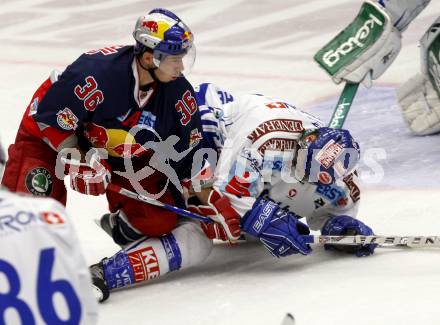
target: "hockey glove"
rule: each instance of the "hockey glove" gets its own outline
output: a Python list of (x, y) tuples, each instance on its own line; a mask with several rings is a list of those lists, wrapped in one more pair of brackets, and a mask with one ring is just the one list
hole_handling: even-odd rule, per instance
[(73, 190), (84, 194), (97, 196), (98, 195), (105, 194), (106, 190), (111, 178), (111, 170), (109, 165), (97, 155), (93, 155), (88, 163), (84, 163), (74, 159), (63, 159), (65, 174), (70, 176), (70, 185)]
[[(366, 235), (364, 236), (374, 235), (374, 234), (371, 228), (360, 221), (349, 216), (343, 215), (339, 215), (341, 216), (336, 216), (328, 220), (324, 226), (321, 231), (322, 235), (328, 235), (341, 236), (348, 235), (352, 236), (357, 235)], [(340, 245), (325, 245), (325, 249), (331, 249), (341, 251), (348, 253), (355, 254), (359, 257), (366, 256), (373, 254), (374, 250), (377, 246), (376, 244), (369, 244), (365, 245), (348, 245), (344, 246)]]
[(231, 205), (229, 199), (216, 190), (213, 189), (210, 193), (208, 199), (208, 205), (198, 205), (200, 206), (189, 205), (188, 209), (194, 212), (207, 216), (212, 219), (216, 223), (207, 223), (201, 222), (201, 227), (209, 239), (219, 239), (224, 241), (228, 240), (232, 243), (236, 242), (239, 238), (241, 233), (240, 228), (240, 216)]
[(258, 198), (251, 210), (246, 213), (242, 221), (242, 229), (247, 233), (258, 238), (269, 251), (273, 255), (277, 257), (282, 257), (299, 253), (305, 255), (311, 253), (311, 247), (303, 241), (302, 235), (308, 235), (310, 232), (308, 226), (299, 221), (293, 213), (284, 211), (275, 202), (262, 198)]

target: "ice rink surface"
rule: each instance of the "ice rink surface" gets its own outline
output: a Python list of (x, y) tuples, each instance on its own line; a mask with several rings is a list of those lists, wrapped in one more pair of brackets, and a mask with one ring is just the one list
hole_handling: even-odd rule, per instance
[[(312, 60), (314, 53), (352, 20), (357, 13), (361, 2), (353, 0), (283, 0), (261, 1), (239, 0), (203, 1), (29, 0), (0, 0), (0, 88), (1, 136), (4, 144), (12, 143), (22, 115), (33, 93), (54, 67), (61, 70), (83, 52), (111, 45), (132, 44), (131, 32), (137, 17), (152, 8), (161, 6), (172, 10), (190, 25), (195, 35), (197, 50), (196, 67), (188, 79), (194, 84), (207, 81), (217, 83), (237, 94), (251, 92), (282, 97), (327, 121), (343, 88), (332, 83), (329, 78)], [(313, 255), (274, 259), (258, 244), (248, 243), (233, 248), (218, 244), (206, 263), (199, 267), (171, 274), (144, 286), (113, 293), (108, 302), (100, 306), (100, 324), (177, 324), (241, 324), (279, 324), (287, 312), (294, 314), (298, 325), (360, 324), (438, 325), (440, 321), (438, 297), (440, 290), (440, 250), (412, 250), (378, 249), (374, 256), (362, 259), (330, 253), (316, 246)], [(369, 90), (361, 87), (348, 118), (346, 125), (360, 142), (364, 156), (360, 169), (364, 183), (359, 217), (372, 227), (377, 234), (404, 235), (440, 235), (440, 136), (414, 137), (408, 132), (400, 115), (394, 92), (395, 87), (419, 71), (419, 51), (416, 42), (440, 13), (440, 1), (433, 2), (412, 24), (404, 34), (402, 51), (392, 66)], [(87, 261), (93, 263), (118, 249), (92, 221), (106, 211), (106, 200), (69, 193), (68, 210), (73, 218)]]

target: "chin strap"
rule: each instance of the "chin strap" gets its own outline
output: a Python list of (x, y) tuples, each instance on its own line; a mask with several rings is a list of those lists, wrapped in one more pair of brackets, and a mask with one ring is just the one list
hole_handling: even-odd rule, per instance
[[(136, 59), (141, 68), (149, 73), (153, 80), (158, 83), (162, 83), (161, 82), (157, 77), (155, 73), (155, 72), (158, 68), (157, 67), (153, 68), (151, 68), (145, 67), (139, 59), (139, 57), (136, 57)], [(142, 84), (141, 87), (143, 86)]]

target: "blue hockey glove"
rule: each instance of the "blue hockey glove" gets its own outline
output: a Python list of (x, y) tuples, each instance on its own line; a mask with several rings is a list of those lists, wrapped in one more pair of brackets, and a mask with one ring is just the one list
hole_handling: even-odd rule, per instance
[[(364, 236), (374, 235), (374, 234), (371, 228), (360, 221), (349, 216), (343, 215), (339, 215), (341, 216), (336, 216), (327, 221), (322, 230), (322, 235), (333, 235), (337, 236), (350, 235), (366, 235)], [(355, 254), (359, 257), (366, 256), (373, 254), (374, 250), (377, 246), (376, 244), (369, 244), (365, 245), (325, 245), (325, 249), (332, 249), (349, 253)]]
[(253, 236), (258, 237), (265, 247), (276, 257), (282, 257), (299, 253), (305, 255), (311, 253), (311, 247), (303, 241), (302, 235), (308, 235), (310, 231), (307, 225), (299, 221), (293, 213), (284, 211), (275, 202), (262, 198), (258, 198), (251, 210), (246, 213), (242, 220), (242, 230)]
[(344, 177), (353, 171), (357, 164), (360, 158), (360, 151), (358, 143), (354, 140), (349, 131), (344, 129), (336, 129), (324, 127), (309, 132), (306, 132), (300, 142), (301, 149), (306, 149), (306, 155), (304, 163), (305, 174), (308, 178), (308, 182), (318, 182), (324, 184), (332, 184), (338, 179)]

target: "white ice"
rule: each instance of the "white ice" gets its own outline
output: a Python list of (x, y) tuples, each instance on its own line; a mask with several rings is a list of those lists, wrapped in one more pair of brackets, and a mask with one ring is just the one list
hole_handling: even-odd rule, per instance
[[(22, 115), (33, 93), (54, 67), (61, 70), (84, 51), (117, 44), (132, 44), (131, 33), (136, 17), (152, 8), (161, 6), (173, 10), (191, 26), (195, 35), (198, 54), (195, 68), (189, 78), (192, 83), (210, 81), (230, 89), (234, 93), (256, 92), (282, 97), (326, 119), (330, 116), (342, 87), (334, 85), (329, 78), (312, 60), (313, 54), (353, 19), (362, 1), (352, 0), (261, 0), (184, 1), (48, 0), (0, 0), (0, 134), (4, 144), (12, 143)], [(287, 311), (294, 315), (298, 325), (347, 324), (413, 324), (436, 325), (440, 323), (440, 310), (437, 299), (440, 292), (440, 250), (412, 250), (378, 249), (374, 256), (362, 259), (330, 253), (316, 246), (313, 255), (274, 259), (258, 244), (244, 244), (237, 247), (217, 245), (205, 265), (169, 275), (147, 285), (113, 293), (109, 301), (100, 306), (100, 324), (213, 324), (280, 324)], [(401, 54), (393, 65), (369, 90), (361, 89), (346, 123), (359, 140), (365, 152), (377, 149), (385, 153), (385, 159), (378, 159), (384, 176), (376, 180), (367, 162), (363, 161), (362, 170), (366, 176), (359, 216), (379, 234), (412, 235), (440, 235), (440, 166), (440, 136), (415, 138), (406, 130), (393, 94), (395, 87), (420, 70), (417, 41), (440, 12), (440, 2), (433, 1), (405, 33)], [(107, 211), (104, 198), (92, 198), (69, 192), (68, 210), (73, 218), (88, 264), (115, 252), (118, 248), (92, 221)]]

